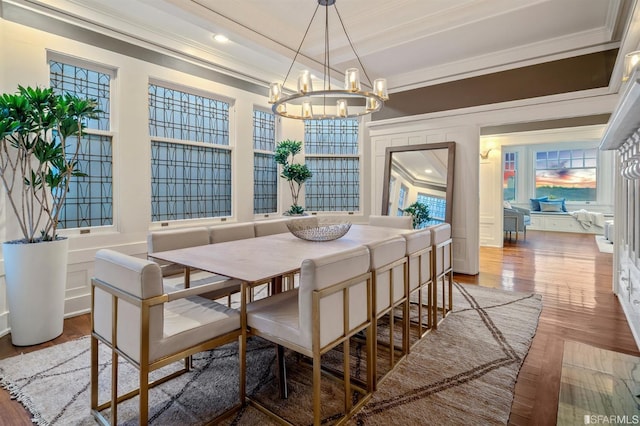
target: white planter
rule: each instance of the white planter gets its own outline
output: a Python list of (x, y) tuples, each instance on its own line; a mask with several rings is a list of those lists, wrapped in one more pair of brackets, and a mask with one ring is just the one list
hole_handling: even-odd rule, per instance
[(55, 338), (61, 334), (63, 330), (65, 291), (67, 275), (68, 238), (54, 241), (29, 244), (15, 244), (3, 243), (3, 254), (5, 265), (5, 277), (12, 343), (17, 346), (35, 345)]

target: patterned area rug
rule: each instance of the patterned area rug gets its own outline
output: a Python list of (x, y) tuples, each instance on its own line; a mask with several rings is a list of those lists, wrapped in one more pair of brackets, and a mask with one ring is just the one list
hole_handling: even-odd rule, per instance
[[(541, 307), (541, 296), (496, 290), (475, 286), (454, 284), (454, 310), (440, 325), (437, 331), (428, 334), (381, 384), (371, 400), (350, 420), (353, 425), (420, 424), (506, 424), (510, 411), (515, 381), (536, 329)], [(89, 425), (95, 423), (89, 412), (89, 337), (0, 361), (0, 383), (32, 413), (34, 423), (45, 425)], [(196, 356), (193, 370), (152, 390), (150, 394), (150, 423), (158, 425), (201, 425), (237, 402), (237, 344), (231, 344)], [(289, 400), (279, 400), (275, 375), (275, 354), (274, 345), (254, 337), (248, 344), (248, 393), (295, 424), (311, 424), (310, 369), (294, 355), (288, 354)], [(327, 424), (340, 414), (342, 396), (340, 388), (331, 380), (323, 380), (323, 416)], [(276, 424), (256, 409), (247, 406), (225, 422), (231, 425)], [(119, 406), (119, 424), (137, 424), (137, 397)], [(120, 387), (123, 392), (136, 386), (136, 371), (123, 362), (120, 367)], [(101, 402), (108, 393), (109, 357), (105, 350), (101, 355)], [(355, 365), (359, 363), (359, 352), (353, 351)], [(353, 374), (363, 373), (357, 367)]]

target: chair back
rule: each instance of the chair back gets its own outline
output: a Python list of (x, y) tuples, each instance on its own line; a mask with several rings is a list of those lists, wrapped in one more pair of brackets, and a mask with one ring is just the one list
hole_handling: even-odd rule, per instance
[[(314, 308), (313, 298), (314, 292), (321, 292), (328, 293), (320, 298), (317, 315), (318, 320), (316, 324), (319, 328), (319, 343), (321, 348), (353, 329), (369, 321), (370, 296), (367, 283), (367, 277), (350, 284), (346, 291), (348, 295), (346, 298), (343, 290), (336, 285), (368, 273), (370, 266), (370, 257), (368, 249), (364, 245), (347, 251), (311, 259), (304, 260), (301, 266), (298, 302), (301, 337), (301, 343), (308, 348), (312, 348), (312, 341), (314, 326)], [(344, 318), (345, 308), (348, 308), (348, 330), (345, 330), (345, 323)], [(344, 305), (348, 299), (348, 305)]]
[[(205, 245), (209, 244), (209, 230), (205, 227), (192, 227), (181, 229), (150, 232), (147, 237), (147, 248), (149, 254), (159, 252), (185, 248)], [(184, 267), (164, 261), (158, 261), (162, 268), (163, 276), (173, 275), (184, 271)]]
[(289, 219), (276, 219), (278, 220), (258, 221), (254, 222), (255, 234), (256, 237), (260, 237), (263, 236), (289, 232), (289, 231), (286, 225)]
[[(163, 294), (162, 274), (159, 265), (154, 262), (130, 256), (108, 249), (101, 249), (96, 253), (95, 262), (95, 278), (116, 289), (140, 299), (149, 299)], [(117, 345), (119, 349), (134, 360), (139, 361), (140, 352), (141, 318), (141, 306), (129, 302), (119, 297), (117, 311), (118, 319), (117, 323), (121, 325), (116, 332)], [(108, 342), (112, 344), (112, 307), (113, 297), (108, 293), (96, 287), (92, 306), (93, 312), (93, 330)], [(149, 310), (149, 345), (163, 338), (163, 323), (164, 319), (163, 304), (153, 306)]]
[(451, 252), (452, 239), (451, 236), (451, 225), (447, 223), (443, 223), (429, 228), (431, 231), (431, 238), (434, 251), (434, 267), (436, 276), (439, 276), (450, 271), (452, 267)]
[(408, 296), (405, 284), (406, 258), (406, 239), (402, 236), (396, 236), (378, 242), (367, 245), (370, 251), (371, 263), (371, 270), (373, 275), (374, 287), (374, 310), (377, 315), (392, 307), (392, 304)]
[(432, 273), (431, 268), (431, 255), (432, 251), (431, 242), (431, 231), (428, 227), (409, 233), (403, 235), (406, 241), (406, 255), (408, 259), (408, 269), (409, 291), (415, 290), (422, 284), (428, 282), (431, 278)]
[(242, 223), (238, 224), (209, 227), (210, 242), (212, 244), (246, 239), (255, 237), (255, 228), (253, 223)]
[(413, 229), (412, 216), (392, 216), (370, 215), (369, 218), (369, 225), (382, 227), (386, 227), (404, 229)]

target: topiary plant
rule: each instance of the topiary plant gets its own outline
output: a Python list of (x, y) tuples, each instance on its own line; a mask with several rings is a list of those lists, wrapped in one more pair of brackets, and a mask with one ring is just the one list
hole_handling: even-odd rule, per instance
[(418, 229), (424, 224), (430, 220), (429, 207), (425, 204), (417, 201), (412, 204), (403, 210), (406, 213), (412, 216), (412, 223), (414, 229)]
[(282, 171), (280, 176), (288, 181), (291, 193), (293, 204), (286, 213), (293, 215), (298, 215), (304, 213), (304, 208), (298, 204), (298, 199), (302, 186), (308, 179), (312, 177), (312, 173), (305, 164), (294, 163), (295, 156), (302, 150), (302, 142), (293, 140), (284, 140), (277, 144), (275, 152), (275, 161), (282, 166)]

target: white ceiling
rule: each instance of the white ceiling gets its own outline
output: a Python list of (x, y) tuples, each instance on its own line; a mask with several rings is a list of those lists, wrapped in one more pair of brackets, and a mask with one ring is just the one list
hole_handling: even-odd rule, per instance
[[(618, 47), (621, 31), (627, 19), (628, 0), (337, 0), (336, 4), (346, 28), (370, 78), (386, 77), (391, 92), (405, 90), (487, 73)], [(22, 0), (33, 5), (42, 6), (106, 33), (190, 58), (214, 64), (222, 70), (239, 73), (248, 79), (262, 83), (283, 80), (317, 4), (314, 0)], [(354, 64), (354, 57), (331, 6), (329, 17), (331, 66), (341, 72)], [(313, 65), (312, 59), (322, 64), (324, 45), (324, 8), (321, 7), (301, 50), (303, 56), (300, 67)], [(216, 43), (211, 37), (217, 33), (225, 34), (231, 40), (225, 44)], [(295, 70), (287, 81), (289, 87), (295, 80)]]

